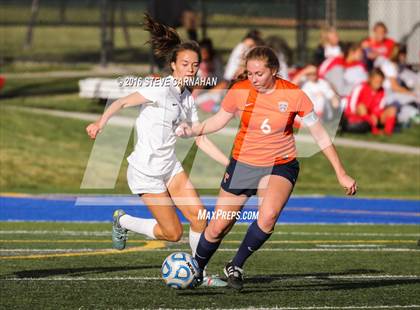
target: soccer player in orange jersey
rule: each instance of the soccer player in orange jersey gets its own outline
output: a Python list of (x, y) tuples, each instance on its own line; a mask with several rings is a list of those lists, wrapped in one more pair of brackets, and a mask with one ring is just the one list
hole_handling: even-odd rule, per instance
[[(178, 135), (186, 137), (211, 133), (220, 130), (238, 113), (241, 117), (241, 125), (236, 137), (230, 161), (222, 181), (219, 195), (215, 210), (216, 215), (220, 209), (227, 214), (240, 211), (250, 196), (257, 194), (260, 199), (258, 220), (251, 224), (235, 256), (226, 266), (224, 270), (230, 287), (242, 290), (243, 282), (243, 266), (247, 258), (262, 246), (272, 233), (278, 218), (292, 191), (298, 176), (299, 168), (293, 131), (294, 116), (299, 115), (316, 140), (322, 151), (334, 168), (338, 181), (348, 195), (355, 195), (357, 188), (355, 180), (348, 176), (328, 135), (322, 126), (313, 110), (313, 105), (307, 96), (294, 84), (277, 77), (279, 63), (273, 50), (267, 47), (255, 47), (246, 55), (246, 69), (247, 79), (235, 83), (227, 93), (217, 114), (201, 123), (197, 123), (191, 127), (183, 123), (178, 131)], [(235, 218), (213, 217), (201, 236), (195, 257), (201, 269), (205, 267), (223, 239), (235, 222)], [(196, 281), (200, 283), (200, 276)]]

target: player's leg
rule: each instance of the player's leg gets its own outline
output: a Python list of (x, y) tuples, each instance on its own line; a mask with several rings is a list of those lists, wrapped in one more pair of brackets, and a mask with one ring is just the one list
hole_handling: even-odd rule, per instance
[(171, 199), (168, 192), (163, 192), (161, 193), (151, 193), (143, 194), (141, 197), (144, 203), (152, 214), (153, 218), (149, 219), (131, 216), (127, 214), (122, 215), (119, 219), (119, 223), (122, 228), (144, 235), (152, 239), (166, 240), (176, 242), (182, 237), (182, 226), (177, 215)]
[(183, 228), (175, 209), (174, 204), (168, 192), (165, 192), (160, 194), (147, 194), (142, 196), (143, 200), (156, 221), (153, 231), (153, 233), (156, 239), (169, 241), (173, 242), (177, 242), (181, 239), (183, 232)]
[[(196, 191), (184, 170), (174, 175), (168, 183), (168, 190), (175, 205), (179, 209), (190, 224), (189, 237), (189, 241), (193, 256), (195, 255), (199, 240), (202, 233), (205, 229), (207, 223), (206, 216), (206, 211)], [(228, 284), (224, 281), (220, 280), (217, 276), (207, 276), (204, 271), (203, 286), (218, 287), (223, 287)]]
[[(164, 176), (149, 176), (144, 174), (140, 171), (129, 165), (127, 172), (127, 178), (128, 184), (133, 194), (142, 195), (142, 199), (149, 209), (155, 213), (152, 219), (141, 218), (128, 215), (122, 210), (116, 210), (114, 213), (114, 220), (112, 234), (113, 247), (120, 250), (125, 248), (126, 238), (128, 230), (145, 235), (152, 239), (161, 239), (173, 241), (179, 239), (182, 233), (182, 229), (175, 211), (164, 181)], [(168, 225), (160, 226), (155, 216), (160, 216), (169, 219)], [(163, 210), (159, 213), (159, 208)], [(155, 206), (158, 209), (155, 211)]]
[(192, 252), (194, 257), (196, 251), (197, 245), (201, 234), (205, 229), (207, 222), (205, 216), (205, 209), (196, 191), (188, 177), (184, 171), (181, 171), (171, 178), (167, 185), (168, 191), (176, 207), (179, 209), (190, 224), (189, 236), (189, 240)]
[(381, 113), (380, 117), (380, 121), (384, 126), (384, 130), (385, 134), (390, 135), (393, 133), (396, 122), (397, 108), (394, 106), (389, 106)]
[(205, 231), (201, 236), (195, 257), (200, 268), (203, 269), (208, 263), (212, 256), (216, 251), (225, 235), (230, 231), (236, 220), (235, 218), (230, 218), (223, 215), (240, 211), (248, 198), (246, 195), (236, 195), (228, 192), (221, 188), (220, 190), (214, 213), (214, 215), (211, 219)]
[[(286, 175), (286, 177), (279, 175), (270, 175), (263, 177), (260, 181), (258, 193), (260, 203), (258, 220), (253, 222), (249, 227), (247, 232), (234, 258), (225, 266), (225, 272), (228, 277), (228, 284), (233, 288), (241, 290), (243, 286), (243, 266), (246, 260), (268, 240), (274, 228), (276, 222), (281, 212), (288, 200), (292, 191), (299, 170), (297, 162), (284, 167), (278, 166), (272, 170), (274, 174), (279, 174)], [(277, 168), (282, 170), (275, 171)]]

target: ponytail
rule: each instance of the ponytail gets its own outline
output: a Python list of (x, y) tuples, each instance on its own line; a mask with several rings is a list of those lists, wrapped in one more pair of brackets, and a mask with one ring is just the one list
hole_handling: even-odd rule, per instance
[(200, 48), (197, 42), (193, 41), (182, 42), (181, 38), (175, 29), (171, 27), (162, 24), (156, 21), (147, 13), (144, 14), (144, 29), (151, 34), (151, 39), (147, 43), (151, 44), (154, 54), (159, 58), (166, 58), (170, 62), (175, 62), (179, 51), (191, 50), (197, 53), (200, 63), (201, 61), (201, 57)]

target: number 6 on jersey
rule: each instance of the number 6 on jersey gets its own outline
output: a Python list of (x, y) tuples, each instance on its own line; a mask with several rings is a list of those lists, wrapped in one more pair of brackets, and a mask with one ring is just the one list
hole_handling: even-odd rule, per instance
[(267, 117), (262, 123), (260, 127), (261, 131), (265, 134), (267, 134), (271, 133), (271, 127), (268, 122), (269, 122), (269, 120)]

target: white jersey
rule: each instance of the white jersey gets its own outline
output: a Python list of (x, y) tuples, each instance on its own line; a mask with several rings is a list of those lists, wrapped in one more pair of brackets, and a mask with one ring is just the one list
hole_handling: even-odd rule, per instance
[(198, 118), (194, 100), (189, 90), (185, 89), (182, 93), (179, 87), (174, 85), (174, 77), (168, 76), (171, 81), (170, 85), (142, 87), (137, 91), (144, 97), (150, 101), (140, 106), (140, 113), (136, 121), (137, 142), (133, 151), (127, 159), (132, 166), (146, 175), (155, 176), (160, 176), (169, 172), (175, 165), (178, 161), (176, 157), (175, 150), (176, 136), (174, 132), (178, 125), (184, 121), (191, 123), (197, 122)]

